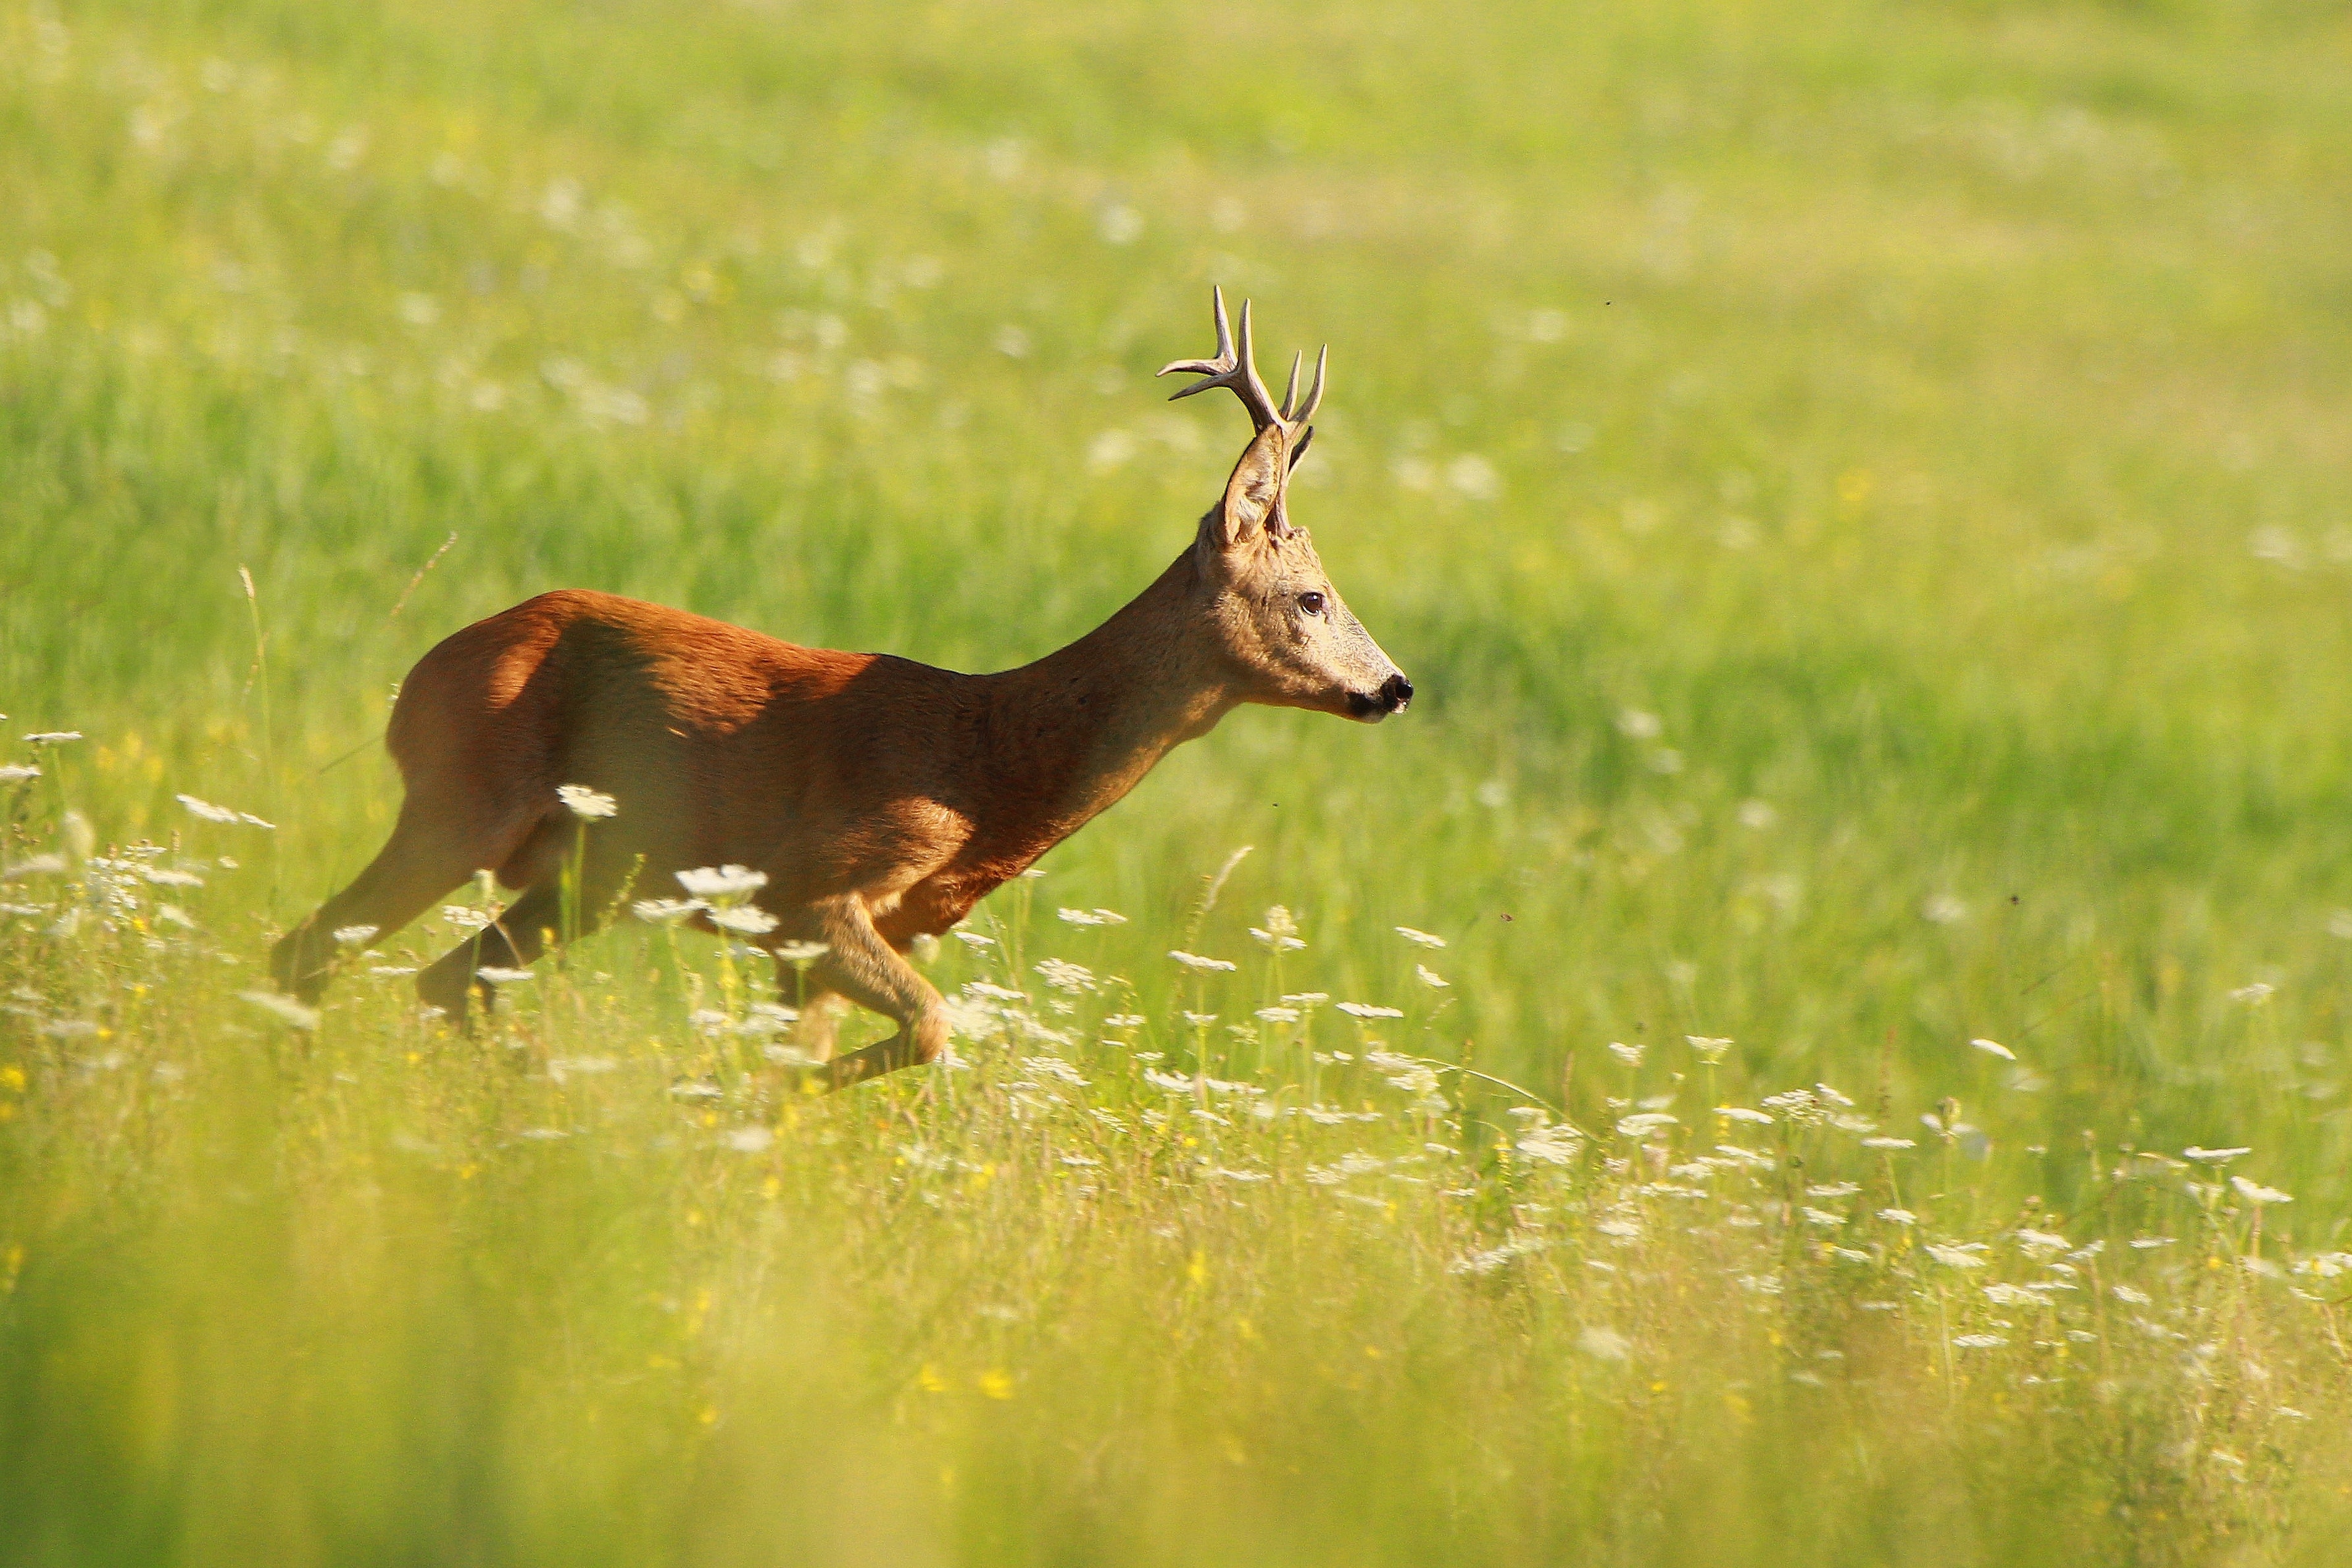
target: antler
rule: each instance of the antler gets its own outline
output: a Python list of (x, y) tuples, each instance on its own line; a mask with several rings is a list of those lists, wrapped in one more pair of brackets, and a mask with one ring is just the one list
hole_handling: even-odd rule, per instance
[(1195, 373), (1206, 378), (1177, 392), (1169, 401), (1176, 401), (1218, 386), (1232, 389), (1250, 413), (1260, 434), (1276, 423), (1304, 448), (1298, 434), (1318, 406), (1323, 392), (1328, 357), (1328, 344), (1319, 353), (1315, 378), (1303, 405), (1298, 402), (1298, 384), (1304, 354), (1295, 356), (1284, 401), (1278, 409), (1255, 367), (1250, 301), (1245, 300), (1242, 309), (1239, 350), (1236, 354), (1221, 287), (1213, 287), (1213, 299), (1217, 350), (1213, 359), (1172, 361), (1157, 373)]

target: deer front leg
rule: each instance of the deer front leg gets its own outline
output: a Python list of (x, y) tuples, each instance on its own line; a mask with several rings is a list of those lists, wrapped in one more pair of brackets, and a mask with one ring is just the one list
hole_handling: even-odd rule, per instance
[(806, 996), (793, 1038), (798, 1048), (805, 1056), (817, 1062), (828, 1061), (834, 1055), (841, 1019), (847, 1004), (838, 994), (828, 991)]
[(879, 935), (864, 898), (851, 894), (819, 902), (814, 908), (829, 951), (819, 962), (814, 977), (852, 1002), (890, 1018), (899, 1026), (892, 1038), (810, 1069), (814, 1078), (834, 1091), (907, 1067), (934, 1061), (948, 1044), (949, 1028), (943, 1001), (937, 990)]

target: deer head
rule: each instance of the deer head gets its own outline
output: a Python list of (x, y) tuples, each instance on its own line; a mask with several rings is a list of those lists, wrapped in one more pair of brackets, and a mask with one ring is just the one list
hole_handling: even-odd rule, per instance
[(1303, 356), (1295, 357), (1284, 402), (1277, 408), (1255, 368), (1250, 303), (1243, 304), (1237, 354), (1219, 288), (1212, 293), (1217, 344), (1214, 359), (1174, 361), (1159, 371), (1197, 373), (1205, 378), (1174, 393), (1171, 402), (1218, 386), (1235, 392), (1257, 429), (1233, 472), (1221, 502), (1202, 518), (1194, 550), (1207, 626), (1246, 701), (1320, 710), (1373, 724), (1408, 706), (1413, 686), (1350, 612), (1328, 578), (1307, 533), (1288, 520), (1286, 478), (1312, 440), (1311, 419), (1323, 393), (1328, 349), (1323, 350), (1303, 403), (1298, 395)]

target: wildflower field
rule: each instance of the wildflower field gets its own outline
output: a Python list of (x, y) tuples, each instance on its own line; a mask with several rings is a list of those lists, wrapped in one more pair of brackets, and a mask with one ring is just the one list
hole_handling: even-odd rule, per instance
[[(2352, 1554), (2352, 26), (2339, 6), (1671, 0), (1653, 6), (0, 0), (0, 1564), (2336, 1564)], [(1098, 623), (1191, 539), (1245, 423), (1221, 398), (1175, 405), (1151, 372), (1204, 347), (1209, 285), (1256, 298), (1263, 355), (1332, 344), (1331, 388), (1292, 504), (1357, 612), (1412, 677), (1412, 710), (1379, 728), (1245, 708), (1003, 891), (924, 960), (957, 1016), (951, 1060), (827, 1099), (793, 1092), (799, 972), (664, 921), (697, 882), (509, 986), (478, 1039), (419, 1011), (408, 977), (490, 915), (479, 890), (362, 957), (314, 1013), (269, 988), (268, 945), (381, 841), (399, 801), (380, 737), (395, 682), (447, 632), (555, 586), (662, 601), (798, 641), (996, 670)]]

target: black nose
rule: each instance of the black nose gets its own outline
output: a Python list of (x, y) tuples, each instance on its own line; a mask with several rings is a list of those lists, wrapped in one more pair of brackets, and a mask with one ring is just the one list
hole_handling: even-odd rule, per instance
[(1413, 694), (1412, 684), (1400, 672), (1391, 675), (1381, 686), (1378, 695), (1381, 706), (1389, 713), (1401, 712), (1407, 706)]

